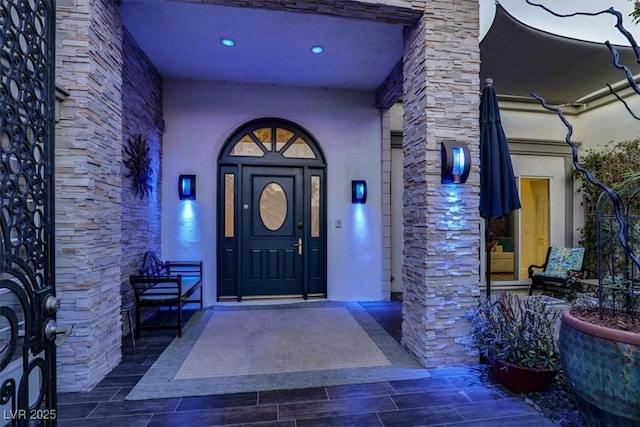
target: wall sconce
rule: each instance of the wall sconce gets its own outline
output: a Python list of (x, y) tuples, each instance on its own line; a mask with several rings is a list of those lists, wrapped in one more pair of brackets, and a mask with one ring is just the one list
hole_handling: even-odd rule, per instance
[(441, 169), (442, 183), (454, 183), (456, 184), (465, 183), (470, 171), (470, 152), (466, 143), (462, 142), (452, 142), (444, 141), (441, 146)]
[(352, 203), (362, 204), (366, 203), (367, 195), (367, 188), (366, 181), (362, 180), (352, 180)]
[(178, 184), (179, 186), (179, 200), (196, 200), (196, 175), (180, 175)]

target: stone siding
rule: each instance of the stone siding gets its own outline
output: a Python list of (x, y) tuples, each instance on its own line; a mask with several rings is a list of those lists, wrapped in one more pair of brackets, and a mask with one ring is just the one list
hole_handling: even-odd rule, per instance
[[(123, 163), (121, 165), (121, 173), (123, 177), (121, 214), (122, 222), (122, 242), (121, 282), (128, 282), (128, 277), (140, 268), (144, 254), (148, 250), (154, 250), (161, 257), (161, 184), (162, 136), (164, 131), (162, 101), (162, 78), (150, 61), (138, 46), (129, 33), (125, 29), (123, 49), (122, 134), (124, 144), (139, 133), (147, 141), (150, 151), (152, 170), (151, 191), (147, 197), (141, 199), (133, 193), (131, 179), (124, 177), (128, 172)], [(126, 158), (124, 151), (121, 155)]]
[(122, 115), (121, 94), (122, 34), (118, 7), (115, 2), (107, 0), (60, 1), (57, 7), (56, 56), (56, 84), (70, 94), (60, 105), (60, 120), (56, 126), (56, 257), (57, 293), (62, 302), (57, 322), (61, 325), (73, 325), (73, 332), (58, 350), (58, 391), (78, 391), (92, 389), (120, 360), (121, 333), (120, 308), (121, 168)]
[(383, 83), (376, 89), (376, 108), (383, 109), (389, 109), (403, 97), (403, 59), (401, 58), (389, 74)]
[(215, 4), (223, 6), (277, 10), (298, 13), (307, 13), (349, 18), (370, 20), (395, 24), (413, 25), (420, 17), (427, 1), (383, 0), (361, 0), (357, 1), (349, 0), (178, 0), (185, 2), (194, 3)]
[(381, 146), (382, 160), (381, 169), (382, 195), (381, 193), (382, 209), (383, 266), (383, 284), (382, 295), (384, 299), (390, 299), (392, 278), (391, 269), (392, 250), (391, 237), (391, 224), (392, 220), (391, 213), (391, 203), (392, 199), (391, 188), (391, 177), (392, 173), (391, 162), (391, 136), (390, 111), (385, 109), (381, 111), (381, 136), (382, 134)]
[[(479, 294), (479, 263), (480, 235), (478, 162), (479, 158), (479, 24), (477, 0), (434, 0), (427, 3), (424, 16), (417, 25), (405, 32), (404, 73), (404, 118), (403, 139), (404, 161), (404, 217), (405, 261), (403, 271), (404, 294), (403, 315), (403, 343), (426, 367), (451, 366), (478, 362), (472, 352), (466, 348), (470, 326), (461, 315), (474, 304)], [(470, 146), (472, 161), (472, 170), (466, 185), (441, 185), (440, 146), (443, 140), (463, 141)]]

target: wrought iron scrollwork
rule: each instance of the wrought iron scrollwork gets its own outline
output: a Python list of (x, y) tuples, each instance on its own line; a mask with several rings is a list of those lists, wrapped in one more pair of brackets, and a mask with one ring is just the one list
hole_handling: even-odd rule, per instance
[[(28, 409), (55, 404), (55, 360), (52, 344), (43, 340), (41, 331), (46, 315), (39, 306), (39, 300), (54, 292), (53, 225), (53, 138), (55, 19), (54, 2), (47, 0), (2, 0), (0, 4), (0, 194), (0, 340), (0, 372), (2, 384), (0, 388), (0, 406), (5, 412), (5, 416), (16, 415), (11, 421), (11, 425), (37, 425), (29, 414)], [(39, 377), (40, 382), (34, 382), (35, 376)]]

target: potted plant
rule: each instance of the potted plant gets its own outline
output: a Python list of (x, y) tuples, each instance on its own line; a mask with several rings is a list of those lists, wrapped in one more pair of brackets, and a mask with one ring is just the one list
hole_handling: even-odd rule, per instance
[(577, 404), (587, 424), (591, 426), (621, 426), (640, 425), (640, 402), (637, 398), (640, 394), (640, 320), (606, 308), (602, 317), (597, 299), (594, 303), (579, 303), (562, 313), (559, 345), (563, 372), (574, 395)]
[(578, 299), (575, 305), (563, 313), (559, 343), (563, 370), (585, 420), (592, 426), (606, 425), (613, 426), (640, 425), (640, 301), (640, 265), (638, 258), (640, 223), (640, 195), (636, 183), (629, 182), (617, 187), (617, 191), (605, 190), (597, 200), (595, 208), (596, 265), (598, 286), (595, 291)]
[(481, 298), (476, 306), (464, 315), (472, 323), (472, 339), (482, 355), (488, 360), (498, 380), (511, 391), (527, 393), (545, 390), (549, 386), (557, 374), (560, 366), (559, 352), (557, 342), (557, 334), (558, 320), (561, 310), (553, 305), (548, 304), (548, 298), (543, 296), (521, 297), (502, 292), (497, 299)]
[[(615, 143), (610, 151), (587, 150), (580, 163), (583, 168), (592, 171), (592, 181), (587, 174), (576, 171), (573, 176), (578, 179), (585, 209), (585, 225), (581, 230), (581, 242), (590, 253), (586, 261), (588, 275), (597, 279), (598, 287), (577, 300), (576, 304), (562, 314), (559, 342), (562, 368), (585, 421), (590, 425), (640, 425), (640, 310), (638, 268), (633, 258), (640, 248), (640, 215), (640, 200), (637, 189), (640, 176), (640, 139)], [(624, 230), (622, 242), (618, 234), (622, 224)]]

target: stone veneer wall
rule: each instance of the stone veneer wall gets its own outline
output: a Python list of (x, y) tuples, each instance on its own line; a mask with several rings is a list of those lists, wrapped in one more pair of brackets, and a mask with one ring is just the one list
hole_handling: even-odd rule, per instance
[(413, 25), (420, 16), (424, 6), (429, 0), (317, 0), (311, 1), (289, 0), (177, 0), (179, 1), (212, 4), (227, 6), (258, 8), (276, 10), (298, 13), (309, 13), (340, 17), (352, 18), (408, 25)]
[(391, 202), (392, 198), (391, 191), (391, 122), (389, 109), (381, 110), (381, 140), (382, 164), (381, 171), (382, 193), (381, 197), (382, 203), (382, 224), (383, 258), (383, 296), (390, 300), (392, 279), (391, 268), (391, 252), (392, 248), (391, 239)]
[[(148, 144), (152, 161), (152, 190), (148, 196), (142, 199), (135, 195), (131, 186), (131, 179), (123, 177), (129, 172), (121, 162), (121, 176), (123, 176), (121, 213), (122, 225), (121, 283), (128, 282), (128, 277), (141, 267), (144, 253), (148, 250), (154, 250), (161, 257), (161, 171), (163, 123), (162, 94), (162, 78), (148, 58), (141, 50), (128, 32), (124, 29), (123, 44), (122, 136), (124, 144), (136, 135), (141, 134)], [(123, 158), (127, 157), (123, 151)]]
[[(405, 33), (404, 71), (404, 114), (403, 137), (404, 163), (404, 235), (405, 241), (403, 277), (404, 288), (403, 319), (403, 343), (426, 367), (451, 366), (478, 362), (465, 346), (470, 329), (462, 314), (474, 304), (479, 292), (479, 261), (480, 237), (478, 160), (479, 156), (479, 9), (476, 0), (432, 0), (425, 5), (425, 14), (419, 22)], [(442, 185), (440, 173), (440, 143), (444, 140), (464, 141), (470, 146), (473, 168), (467, 183), (462, 185)]]
[(60, 119), (56, 127), (56, 256), (57, 294), (62, 300), (57, 322), (61, 325), (73, 325), (73, 332), (58, 350), (58, 387), (60, 391), (79, 391), (91, 389), (120, 361), (121, 332), (120, 313), (121, 206), (122, 84), (122, 33), (118, 5), (111, 0), (57, 0), (56, 84), (70, 94), (61, 104)]

